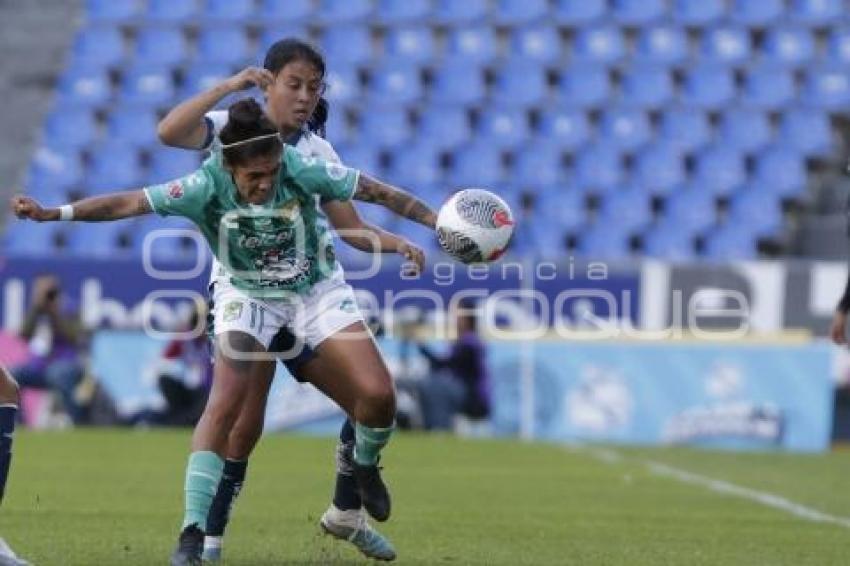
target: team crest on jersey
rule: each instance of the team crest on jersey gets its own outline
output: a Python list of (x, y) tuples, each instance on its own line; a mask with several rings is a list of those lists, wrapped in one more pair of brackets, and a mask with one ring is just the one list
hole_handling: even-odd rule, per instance
[(326, 172), (328, 176), (331, 180), (338, 181), (344, 179), (349, 170), (346, 167), (338, 163), (330, 162), (326, 162)]
[(290, 222), (293, 222), (301, 215), (299, 199), (291, 199), (280, 206), (278, 210), (280, 217)]
[(231, 322), (239, 319), (241, 315), (243, 306), (241, 302), (234, 301), (228, 303), (224, 306), (223, 319), (224, 322)]
[(184, 191), (183, 187), (181, 183), (176, 181), (169, 185), (168, 190), (168, 194), (171, 199), (179, 199), (183, 197)]

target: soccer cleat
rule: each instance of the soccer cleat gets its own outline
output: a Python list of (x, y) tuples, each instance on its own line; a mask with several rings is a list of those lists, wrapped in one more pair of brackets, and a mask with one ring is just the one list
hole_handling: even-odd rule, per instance
[(18, 557), (4, 540), (0, 537), (0, 566), (30, 566), (30, 563)]
[(363, 504), (367, 511), (375, 520), (383, 522), (389, 518), (391, 510), (391, 502), (389, 492), (380, 475), (380, 468), (376, 465), (361, 465), (355, 462), (353, 464), (353, 472)]
[(202, 553), (204, 541), (204, 533), (199, 529), (197, 524), (194, 523), (184, 528), (180, 535), (177, 547), (171, 555), (170, 566), (201, 566), (202, 562)]
[(204, 541), (202, 557), (203, 561), (208, 562), (217, 562), (221, 560), (223, 543), (223, 537), (205, 536)]
[(342, 511), (332, 504), (320, 519), (320, 525), (324, 532), (338, 539), (349, 541), (361, 552), (367, 557), (378, 560), (391, 561), (396, 558), (395, 549), (388, 539), (372, 528), (362, 510), (358, 509)]

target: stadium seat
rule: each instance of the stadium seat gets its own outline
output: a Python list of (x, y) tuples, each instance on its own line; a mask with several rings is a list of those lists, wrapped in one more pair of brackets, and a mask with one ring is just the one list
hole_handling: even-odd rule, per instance
[(759, 236), (769, 236), (776, 235), (783, 227), (783, 214), (780, 202), (776, 195), (772, 193), (769, 187), (760, 186), (756, 183), (748, 186), (737, 192), (731, 201), (727, 220), (727, 224), (739, 224), (746, 225), (751, 232)]
[(209, 64), (220, 65), (241, 65), (249, 61), (253, 55), (250, 51), (247, 37), (241, 28), (228, 26), (210, 26), (202, 29), (197, 39), (197, 52), (193, 67), (199, 64), (205, 66)]
[(701, 62), (713, 64), (728, 65), (740, 65), (746, 62), (751, 58), (752, 46), (752, 39), (748, 30), (742, 27), (723, 25), (704, 30), (702, 35), (701, 48)]
[(389, 29), (385, 38), (384, 61), (391, 61), (400, 63), (407, 62), (413, 64), (423, 64), (431, 62), (436, 56), (434, 41), (432, 30), (429, 26), (406, 26), (404, 27), (396, 27)]
[[(151, 233), (171, 229), (180, 229), (195, 230), (194, 226), (184, 218), (175, 217), (163, 218), (151, 216), (142, 218), (127, 226), (128, 223), (122, 223), (125, 227), (125, 233), (131, 237), (130, 253), (142, 256), (146, 237)], [(150, 243), (150, 250), (151, 258), (154, 262), (171, 261), (188, 261), (193, 260), (198, 249), (196, 245), (190, 240), (163, 235), (152, 239)]]
[(150, 145), (157, 141), (157, 116), (153, 111), (135, 108), (128, 109), (116, 109), (109, 115), (107, 133), (110, 140), (120, 143), (125, 143), (137, 147), (142, 147)]
[(818, 108), (837, 111), (844, 111), (850, 104), (850, 76), (845, 68), (838, 66), (827, 66), (829, 67), (813, 68), (806, 71), (802, 97), (803, 101)]
[(379, 0), (375, 14), (378, 21), (391, 26), (395, 26), (401, 24), (428, 22), (430, 17), (432, 8), (430, 0)]
[(404, 144), (411, 138), (412, 132), (410, 118), (407, 111), (404, 107), (392, 106), (384, 106), (379, 109), (375, 107), (368, 109), (364, 108), (361, 112), (358, 124), (358, 135), (372, 144), (382, 148), (389, 148), (398, 144)]
[(791, 20), (799, 22), (806, 25), (815, 26), (826, 26), (840, 20), (844, 14), (844, 7), (841, 0), (790, 0), (790, 5), (789, 16)]
[(452, 186), (495, 186), (501, 184), (505, 179), (505, 170), (501, 152), (490, 144), (474, 142), (461, 148), (452, 154), (452, 164), (448, 181)]
[(652, 128), (647, 114), (643, 110), (622, 108), (607, 108), (602, 114), (599, 127), (601, 137), (614, 146), (625, 153), (631, 152), (649, 141), (652, 136)]
[(49, 115), (45, 123), (44, 134), (44, 139), (46, 143), (53, 147), (71, 149), (79, 149), (84, 148), (97, 140), (99, 136), (98, 126), (93, 112), (86, 108), (67, 108), (63, 109), (54, 109)]
[(607, 14), (607, 4), (606, 0), (555, 0), (554, 7), (554, 11), (552, 15), (558, 24), (571, 27), (582, 27), (602, 19)]
[(652, 221), (653, 217), (651, 202), (651, 196), (638, 188), (632, 187), (621, 187), (617, 190), (611, 191), (604, 195), (599, 212), (597, 222), (612, 225), (617, 225), (621, 229), (625, 229), (633, 232), (648, 225)]
[(50, 143), (48, 139), (45, 143), (34, 152), (27, 175), (26, 185), (29, 193), (33, 191), (44, 191), (45, 196), (53, 196), (44, 203), (63, 200), (66, 191), (79, 184), (83, 177), (83, 164), (78, 149)]
[(680, 226), (691, 228), (689, 234), (697, 234), (716, 224), (717, 216), (715, 197), (711, 193), (699, 190), (698, 186), (689, 185), (680, 188), (669, 196), (666, 200), (664, 210), (664, 222), (676, 223)]
[(549, 96), (548, 78), (545, 69), (534, 60), (512, 59), (497, 69), (495, 76), (495, 82), (491, 94), (491, 99), (496, 103), (502, 105), (511, 105), (528, 107), (542, 104)]
[(54, 222), (40, 223), (36, 227), (24, 222), (12, 222), (0, 238), (4, 251), (12, 253), (38, 257), (49, 256), (55, 256), (57, 252), (56, 242), (58, 233), (67, 227), (64, 223)]
[(539, 204), (544, 217), (551, 225), (558, 226), (565, 230), (570, 231), (577, 229), (587, 222), (587, 213), (585, 203), (586, 198), (584, 194), (570, 187), (557, 187), (558, 190), (550, 190), (539, 193)]
[(465, 0), (461, 3), (456, 0), (436, 0), (433, 13), (435, 21), (444, 24), (454, 26), (464, 26), (479, 23), (485, 19), (489, 10), (489, 4), (488, 0)]
[(116, 65), (125, 58), (125, 51), (124, 40), (119, 29), (115, 27), (90, 27), (84, 29), (75, 36), (72, 52), (74, 62), (82, 65), (107, 67)]
[(138, 66), (127, 70), (124, 75), (121, 92), (121, 103), (128, 104), (154, 106), (165, 106), (173, 100), (175, 94), (173, 81), (170, 71), (159, 67)]
[(534, 187), (553, 186), (564, 183), (566, 179), (566, 173), (563, 160), (563, 155), (559, 147), (548, 144), (538, 145), (534, 144), (527, 146), (514, 155), (513, 164), (511, 170), (513, 186)]
[(92, 162), (86, 173), (84, 189), (86, 193), (95, 195), (132, 189), (136, 189), (142, 186), (144, 180), (138, 152), (134, 147), (115, 143), (110, 141), (98, 147), (93, 153)]
[(573, 60), (579, 62), (609, 65), (619, 62), (625, 55), (625, 43), (619, 28), (609, 25), (600, 25), (581, 29), (575, 35), (573, 47)]
[(700, 27), (706, 27), (719, 21), (726, 16), (726, 8), (724, 0), (673, 0), (673, 6), (672, 13), (674, 21), (687, 26)]
[(91, 66), (85, 65), (81, 66), (71, 65), (61, 75), (58, 86), (58, 92), (62, 106), (72, 106), (76, 107), (85, 106), (93, 107), (102, 105), (110, 101), (112, 94), (112, 87), (107, 72), (99, 66)]
[(751, 153), (765, 146), (772, 140), (773, 134), (769, 116), (765, 113), (757, 110), (738, 108), (733, 107), (726, 110), (722, 115), (719, 128), (720, 143), (733, 149), (746, 153)]
[(159, 184), (180, 178), (190, 173), (198, 167), (203, 154), (202, 152), (196, 152), (173, 148), (158, 147), (151, 152), (148, 174), (145, 181), (147, 185)]
[(365, 172), (371, 175), (381, 176), (383, 173), (383, 167), (378, 148), (362, 141), (359, 142), (337, 145), (336, 150), (342, 162), (348, 166)]
[(689, 54), (688, 39), (683, 29), (669, 24), (663, 24), (646, 28), (641, 30), (636, 43), (636, 55), (638, 60), (656, 64), (673, 65), (679, 64), (685, 61)]
[(696, 156), (695, 175), (694, 184), (701, 190), (719, 196), (727, 196), (746, 181), (747, 177), (746, 165), (744, 155), (719, 141), (717, 144), (702, 151)]
[(511, 56), (521, 59), (537, 61), (543, 63), (553, 63), (559, 61), (562, 57), (563, 52), (560, 35), (557, 28), (550, 26), (539, 26), (534, 26), (515, 28), (511, 36)]
[(481, 102), (485, 95), (485, 83), (483, 69), (477, 65), (466, 62), (449, 61), (435, 70), (433, 85), (431, 91), (432, 100), (441, 103), (451, 103), (469, 105)]
[(466, 110), (452, 105), (444, 106), (426, 106), (420, 115), (417, 131), (419, 139), (428, 144), (443, 150), (450, 150), (469, 141), (473, 137), (468, 114)]
[(733, 100), (736, 94), (735, 80), (732, 72), (726, 68), (715, 66), (696, 66), (686, 71), (682, 100), (687, 104), (704, 110), (716, 110), (726, 105)]
[(88, 22), (97, 23), (122, 24), (130, 22), (139, 16), (139, 5), (137, 0), (86, 0), (85, 9), (86, 18)]
[(827, 59), (832, 63), (842, 65), (846, 65), (850, 64), (850, 28), (844, 27), (831, 29), (829, 36), (826, 53)]
[(119, 251), (118, 236), (124, 227), (124, 222), (97, 222), (93, 223), (83, 222), (77, 222), (65, 230), (66, 240), (66, 245), (63, 252), (78, 256), (93, 257), (108, 257), (117, 255)]
[(742, 102), (757, 109), (770, 110), (777, 110), (791, 104), (797, 95), (794, 76), (788, 68), (764, 65), (749, 69), (746, 74), (742, 96)]
[(661, 118), (660, 131), (664, 139), (687, 152), (692, 151), (710, 142), (713, 136), (712, 129), (707, 115), (703, 111), (685, 108), (673, 108), (664, 112)]
[(501, 107), (497, 106), (485, 109), (479, 118), (476, 134), (483, 143), (490, 143), (501, 149), (513, 149), (526, 142), (530, 138), (528, 115), (520, 106), (509, 106)]
[(664, 222), (650, 229), (643, 237), (643, 255), (672, 262), (690, 262), (696, 258), (696, 254), (693, 239), (693, 235), (686, 231), (686, 227), (674, 222)]
[(575, 157), (574, 174), (576, 184), (582, 191), (601, 192), (607, 192), (618, 186), (624, 181), (625, 173), (621, 154), (612, 145), (596, 143), (581, 150)]
[(807, 171), (804, 157), (790, 147), (777, 145), (766, 149), (756, 157), (755, 174), (755, 180), (773, 194), (788, 198), (798, 197), (805, 190), (807, 181)]
[(145, 19), (149, 24), (161, 24), (165, 23), (175, 25), (183, 25), (197, 20), (200, 6), (196, 0), (148, 0), (147, 5), (147, 13)]
[(514, 26), (536, 23), (544, 19), (548, 16), (548, 4), (547, 0), (495, 0), (492, 15), (493, 21), (498, 24)]
[(202, 19), (208, 22), (223, 24), (237, 25), (246, 23), (254, 17), (254, 0), (203, 0), (202, 7)]
[(615, 22), (622, 26), (642, 26), (650, 24), (664, 17), (667, 10), (666, 0), (612, 0), (612, 15)]
[(333, 24), (359, 22), (365, 21), (372, 15), (373, 7), (371, 0), (320, 0), (318, 10), (315, 11), (321, 21), (328, 24)]
[(564, 104), (582, 107), (596, 107), (604, 105), (612, 93), (613, 88), (611, 75), (607, 68), (597, 65), (571, 65), (561, 73), (558, 94)]
[(424, 187), (434, 186), (442, 181), (444, 176), (441, 164), (441, 154), (438, 148), (432, 144), (425, 142), (398, 146), (393, 153), (387, 173), (389, 180), (402, 186), (420, 190)]
[(162, 66), (180, 64), (188, 58), (188, 50), (185, 38), (181, 30), (175, 27), (151, 27), (140, 30), (136, 40), (136, 61), (149, 65), (157, 64)]
[(581, 231), (578, 244), (578, 251), (581, 256), (589, 260), (608, 260), (625, 259), (632, 255), (630, 244), (632, 232), (617, 225), (602, 221), (594, 224), (588, 228)]
[(788, 26), (768, 28), (763, 44), (762, 53), (763, 60), (769, 64), (780, 66), (797, 67), (807, 64), (814, 60), (816, 54), (815, 39), (808, 29)]
[(221, 64), (206, 64), (204, 65), (194, 65), (189, 67), (185, 72), (182, 86), (180, 90), (180, 97), (184, 99), (195, 95), (201, 92), (209, 89), (232, 75), (232, 70), (230, 66)]
[(685, 181), (686, 173), (683, 153), (678, 147), (668, 142), (656, 142), (639, 153), (635, 158), (633, 179), (650, 193), (658, 195), (667, 194)]
[(746, 225), (737, 224), (728, 224), (710, 233), (706, 240), (703, 254), (706, 258), (725, 262), (736, 260), (749, 260), (757, 258), (757, 238)]
[(590, 139), (592, 135), (591, 127), (587, 115), (584, 111), (569, 107), (545, 108), (541, 113), (538, 126), (539, 134), (549, 144), (554, 145), (563, 150), (573, 151), (585, 145)]
[(640, 108), (657, 109), (669, 103), (674, 97), (674, 82), (671, 74), (666, 68), (653, 65), (641, 65), (635, 64), (624, 70), (621, 76), (621, 104), (628, 106), (634, 106)]
[(787, 110), (783, 113), (780, 124), (780, 138), (785, 144), (806, 156), (813, 157), (813, 156), (824, 157), (837, 150), (837, 144), (831, 129), (829, 117), (826, 113), (817, 110), (797, 107)]
[(785, 6), (784, 0), (732, 0), (729, 11), (730, 19), (734, 22), (750, 27), (757, 28), (768, 27), (783, 17)]
[(498, 46), (494, 29), (490, 26), (478, 26), (480, 27), (458, 28), (450, 31), (447, 43), (447, 58), (451, 61), (467, 61), (473, 63), (485, 64), (494, 60), (498, 55)]
[(333, 103), (342, 103), (354, 101), (360, 98), (362, 93), (361, 84), (357, 71), (354, 67), (341, 66), (328, 68), (326, 72), (325, 80), (327, 84), (327, 89), (324, 96), (329, 101)]
[(360, 65), (370, 62), (373, 58), (373, 52), (371, 32), (368, 27), (345, 24), (326, 27), (319, 42), (325, 57), (336, 65)]
[(262, 64), (265, 58), (265, 54), (273, 44), (285, 38), (297, 38), (307, 41), (312, 42), (312, 37), (306, 26), (298, 23), (290, 23), (288, 24), (280, 24), (264, 27), (261, 31), (257, 45), (257, 52), (255, 57), (258, 64)]
[(277, 25), (288, 26), (305, 23), (315, 17), (313, 0), (260, 0), (258, 10), (256, 14), (257, 20), (266, 25)]
[(352, 138), (353, 132), (348, 119), (345, 107), (342, 105), (333, 105), (330, 110), (325, 127), (326, 133), (326, 137), (332, 144), (345, 143), (349, 142)]
[(421, 71), (418, 66), (401, 63), (387, 63), (371, 69), (369, 85), (369, 99), (372, 104), (382, 105), (391, 104), (408, 104), (418, 101), (423, 94)]

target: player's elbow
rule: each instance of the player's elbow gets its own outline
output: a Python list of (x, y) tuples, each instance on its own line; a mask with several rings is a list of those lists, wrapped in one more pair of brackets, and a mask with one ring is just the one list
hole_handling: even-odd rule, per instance
[(166, 118), (159, 122), (157, 126), (157, 135), (160, 142), (169, 146), (174, 146), (178, 144), (179, 140), (173, 127), (171, 126)]

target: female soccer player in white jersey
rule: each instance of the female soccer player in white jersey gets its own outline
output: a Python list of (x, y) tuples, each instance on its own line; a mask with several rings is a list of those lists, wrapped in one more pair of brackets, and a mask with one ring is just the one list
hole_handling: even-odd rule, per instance
[(380, 204), (403, 216), (433, 229), (437, 216), (426, 204), (405, 192), (339, 164), (304, 155), (281, 142), (278, 130), (254, 100), (243, 100), (230, 107), (228, 124), (221, 130), (222, 158), (209, 158), (200, 169), (176, 181), (137, 190), (90, 198), (57, 208), (46, 209), (30, 197), (13, 196), (12, 210), (18, 217), (41, 221), (108, 221), (151, 213), (186, 216), (196, 224), (227, 272), (214, 283), (215, 378), (206, 410), (194, 433), (185, 484), (186, 505), (179, 545), (172, 556), (173, 565), (200, 564), (207, 515), (223, 470), (229, 431), (237, 420), (252, 379), (271, 379), (275, 361), (267, 354), (274, 336), (284, 327), (313, 350), (329, 372), (312, 377), (317, 387), (338, 403), (356, 423), (352, 470), (363, 505), (371, 516), (382, 521), (390, 516), (390, 498), (377, 466), (379, 454), (392, 434), (395, 411), (395, 395), (392, 380), (334, 257), (332, 239), (317, 218), (315, 198), (343, 201), (353, 199)]
[[(266, 114), (277, 126), (284, 140), (305, 155), (318, 157), (328, 161), (340, 162), (331, 144), (305, 126), (321, 112), (327, 113), (327, 106), (318, 107), (324, 87), (325, 61), (317, 50), (303, 41), (289, 38), (277, 42), (268, 49), (262, 69), (250, 67), (217, 85), (178, 105), (164, 117), (158, 128), (161, 141), (167, 145), (192, 149), (208, 149), (215, 155), (221, 153), (219, 135), (227, 120), (227, 111), (211, 111), (225, 96), (257, 86), (266, 96)], [(255, 380), (229, 439), (224, 472), (207, 521), (204, 557), (211, 560), (220, 558), (224, 532), (233, 502), (244, 484), (248, 460), (262, 432), (266, 401), (271, 382)], [(319, 521), (323, 529), (338, 538), (351, 541), (368, 557), (389, 559), (394, 556), (393, 546), (367, 523), (351, 470), (351, 454), (354, 443), (354, 428), (349, 420), (341, 428), (336, 460), (337, 472), (333, 501)], [(325, 224), (325, 215), (335, 229), (342, 231), (344, 241), (361, 250), (374, 251), (373, 242), (393, 236), (378, 228), (364, 223), (351, 202), (327, 201), (316, 205), (320, 210), (318, 221)], [(297, 358), (286, 362), (287, 368), (298, 380), (312, 382), (327, 377), (328, 370), (320, 360), (307, 364), (313, 357), (309, 349)], [(399, 253), (414, 259), (422, 258), (418, 249), (399, 238)], [(224, 268), (214, 261), (211, 282), (222, 275)]]

